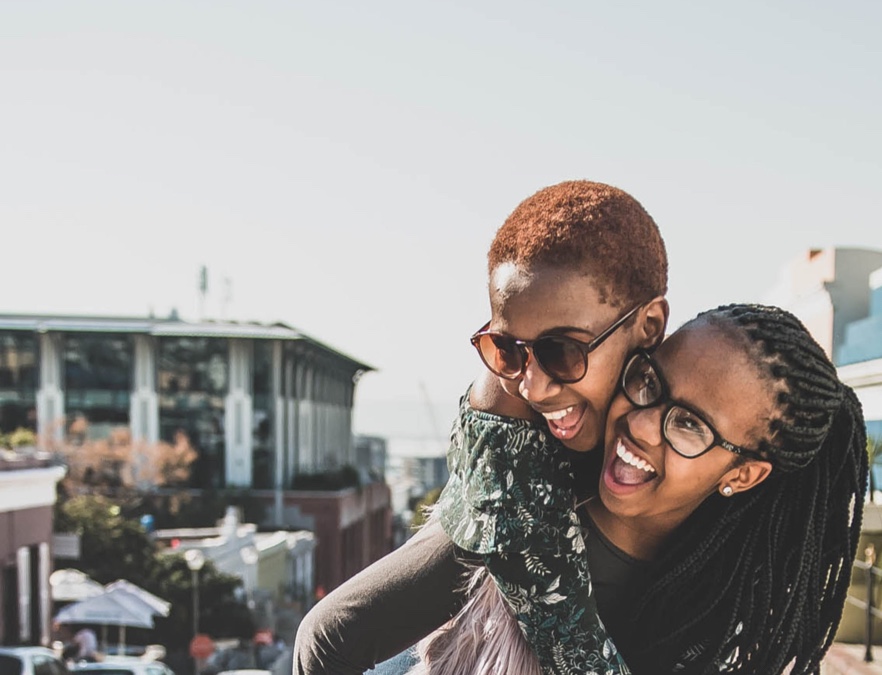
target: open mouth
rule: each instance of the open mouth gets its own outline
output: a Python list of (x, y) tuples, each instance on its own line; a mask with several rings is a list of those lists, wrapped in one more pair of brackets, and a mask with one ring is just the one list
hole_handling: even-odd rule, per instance
[(585, 411), (587, 407), (583, 405), (570, 405), (568, 407), (555, 411), (541, 413), (547, 422), (550, 432), (556, 437), (562, 440), (572, 439), (581, 428)]
[(612, 477), (617, 484), (624, 485), (640, 485), (655, 479), (658, 475), (654, 467), (644, 459), (638, 457), (628, 450), (619, 438), (616, 444), (615, 453), (610, 469)]

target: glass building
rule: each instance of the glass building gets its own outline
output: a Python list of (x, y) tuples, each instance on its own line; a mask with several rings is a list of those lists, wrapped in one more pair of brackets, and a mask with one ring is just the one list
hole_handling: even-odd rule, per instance
[(332, 471), (357, 462), (350, 435), (355, 383), (370, 367), (285, 325), (225, 322), (190, 323), (176, 319), (0, 315), (0, 431), (6, 433), (22, 428), (37, 432), (43, 443), (66, 441), (75, 443), (104, 438), (120, 427), (127, 428), (134, 443), (174, 442), (183, 433), (199, 456), (190, 471), (190, 488), (248, 487), (258, 489), (288, 489), (298, 474)]

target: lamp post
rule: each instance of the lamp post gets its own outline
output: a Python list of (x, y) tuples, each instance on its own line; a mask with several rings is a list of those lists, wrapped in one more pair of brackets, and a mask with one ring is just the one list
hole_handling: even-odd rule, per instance
[(250, 611), (254, 612), (254, 605), (253, 592), (256, 585), (256, 580), (255, 567), (259, 559), (259, 554), (257, 550), (254, 546), (246, 546), (240, 549), (240, 555), (246, 566), (245, 585), (247, 605)]
[(199, 631), (199, 583), (198, 574), (204, 565), (205, 561), (205, 557), (201, 550), (195, 549), (189, 549), (184, 554), (185, 561), (192, 574), (193, 600), (193, 636), (197, 635)]

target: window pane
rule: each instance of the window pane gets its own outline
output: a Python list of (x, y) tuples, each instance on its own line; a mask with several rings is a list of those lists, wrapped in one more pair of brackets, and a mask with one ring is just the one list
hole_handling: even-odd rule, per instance
[(65, 334), (63, 354), (65, 404), (69, 420), (84, 420), (86, 425), (76, 425), (86, 429), (87, 438), (107, 438), (114, 427), (128, 426), (130, 398), (133, 379), (133, 345), (129, 336), (112, 334)]
[(0, 432), (9, 433), (18, 428), (26, 428), (36, 432), (36, 394), (38, 383), (39, 366), (38, 343), (35, 334), (12, 331), (2, 331), (0, 335)]
[(252, 487), (257, 488), (271, 488), (274, 471), (274, 455), (272, 385), (272, 343), (268, 341), (255, 340), (253, 352), (253, 390), (252, 455)]
[(201, 488), (223, 487), (225, 483), (224, 473), (225, 451), (224, 422), (224, 398), (228, 392), (228, 340), (222, 339), (180, 337), (182, 338), (162, 338), (159, 343), (158, 379), (160, 435), (163, 440), (173, 443), (177, 432), (184, 432), (199, 455), (192, 467), (191, 486)]

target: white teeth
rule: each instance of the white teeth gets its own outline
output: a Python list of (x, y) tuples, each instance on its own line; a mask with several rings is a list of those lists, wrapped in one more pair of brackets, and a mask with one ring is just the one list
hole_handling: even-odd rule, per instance
[(547, 420), (557, 420), (561, 419), (574, 410), (574, 406), (570, 406), (565, 409), (547, 413), (541, 413)]
[(656, 473), (653, 467), (647, 462), (641, 458), (636, 457), (633, 453), (626, 449), (621, 441), (618, 441), (616, 448), (616, 454), (621, 460), (628, 464), (644, 471), (647, 473)]

